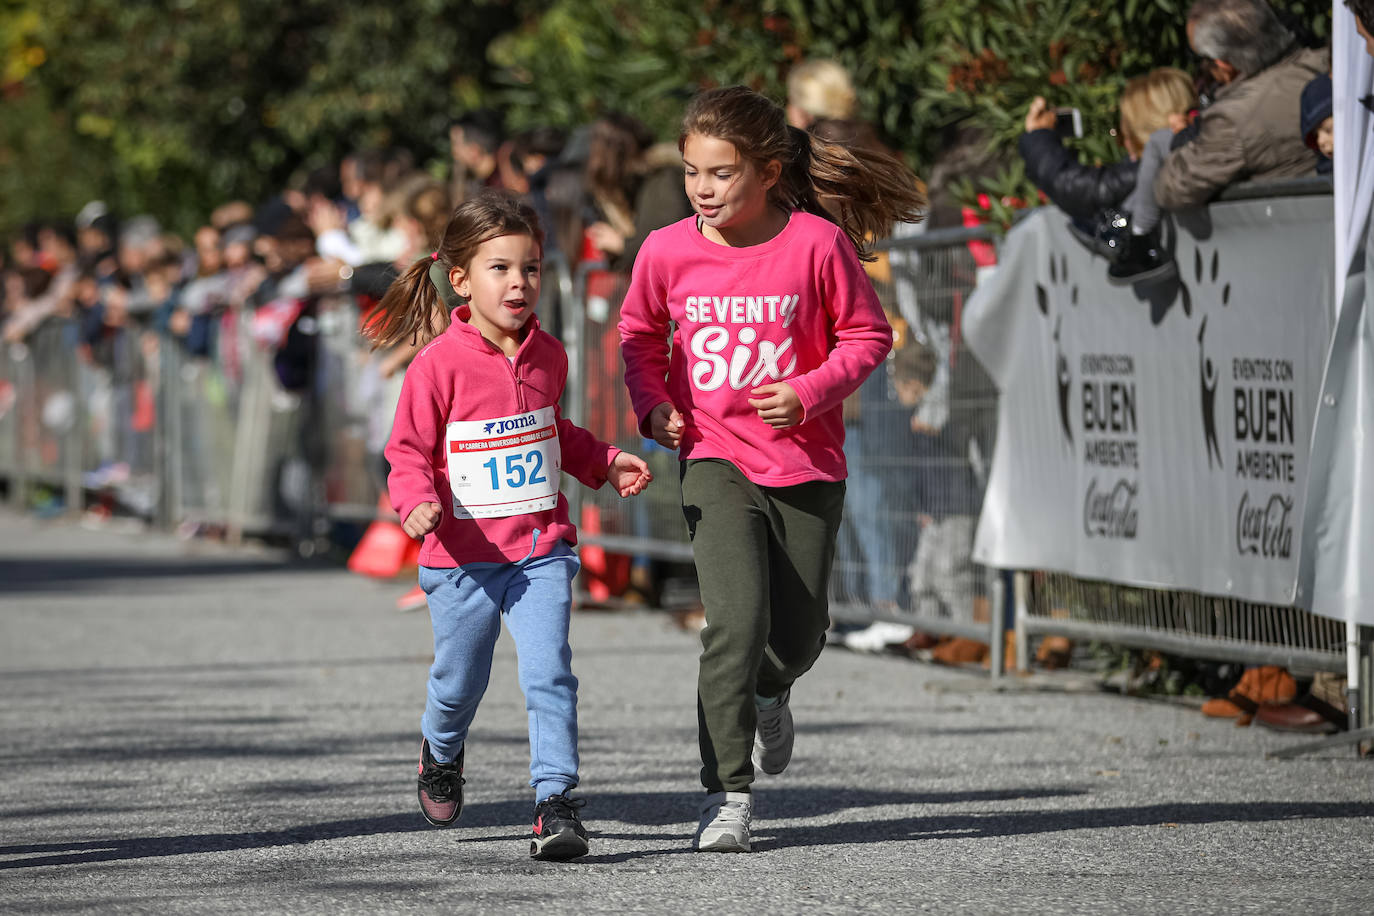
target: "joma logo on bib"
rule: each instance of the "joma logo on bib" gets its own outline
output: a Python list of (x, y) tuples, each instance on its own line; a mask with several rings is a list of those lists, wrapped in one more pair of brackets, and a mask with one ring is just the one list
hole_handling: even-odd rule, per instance
[(489, 435), (500, 435), (515, 430), (523, 429), (535, 426), (537, 422), (536, 417), (532, 414), (523, 416), (484, 423), (484, 432)]

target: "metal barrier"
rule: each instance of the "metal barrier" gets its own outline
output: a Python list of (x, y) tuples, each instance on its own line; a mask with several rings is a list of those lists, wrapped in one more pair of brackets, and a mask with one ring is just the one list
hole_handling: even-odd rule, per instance
[(1051, 634), (1166, 652), (1172, 654), (1246, 663), (1281, 665), (1299, 674), (1320, 671), (1345, 672), (1345, 623), (1295, 607), (1258, 604), (1182, 591), (1138, 588), (1104, 582), (1092, 582), (1059, 573), (1037, 572), (1017, 574), (1017, 638), (1018, 668), (1027, 668), (1029, 637)]
[[(1299, 670), (1344, 670), (1342, 625), (1297, 609), (1080, 580), (1056, 573), (1019, 572), (1012, 595), (1003, 595), (1003, 575), (971, 562), (972, 538), (993, 446), (998, 393), (959, 335), (961, 311), (996, 243), (989, 231), (959, 229), (885, 240), (871, 275), (898, 337), (894, 353), (845, 407), (850, 478), (844, 529), (832, 579), (832, 606), (837, 620), (901, 622), (933, 634), (961, 635), (991, 642), (993, 672), (1001, 671), (1004, 596), (1015, 599), (1018, 659), (1024, 669), (1032, 638), (1051, 633), (1221, 659), (1284, 664)], [(79, 327), (71, 320), (50, 319), (21, 343), (0, 346), (0, 472), (13, 503), (34, 505), (40, 487), (49, 510), (79, 511), (87, 502), (112, 498), (158, 524), (224, 525), (231, 537), (267, 533), (291, 536), (308, 554), (327, 542), (331, 523), (373, 518), (379, 489), (377, 421), (389, 400), (368, 352), (355, 303), (343, 298), (320, 300), (308, 328), (315, 354), (309, 384), (296, 391), (282, 387), (270, 351), (253, 340), (246, 318), (230, 310), (219, 315), (218, 346), (207, 356), (191, 356), (177, 343), (132, 323), (105, 336), (92, 360), (76, 359)], [(680, 509), (676, 456), (640, 436), (623, 382), (617, 323), (628, 277), (585, 264), (574, 273), (556, 262), (547, 266), (545, 315), (554, 307), (571, 364), (564, 412), (598, 436), (647, 458), (658, 483), (630, 501), (572, 483), (566, 489), (584, 543), (615, 554), (689, 564), (691, 551)], [(913, 379), (913, 362), (934, 371)]]
[(9, 495), (12, 503), (19, 507), (35, 487), (43, 487), (49, 496), (46, 504), (35, 508), (55, 510), (79, 503), (83, 458), (79, 433), (84, 424), (84, 401), (80, 395), (78, 365), (67, 342), (75, 332), (73, 322), (49, 320), (22, 341), (0, 345), (0, 470), (10, 481)]

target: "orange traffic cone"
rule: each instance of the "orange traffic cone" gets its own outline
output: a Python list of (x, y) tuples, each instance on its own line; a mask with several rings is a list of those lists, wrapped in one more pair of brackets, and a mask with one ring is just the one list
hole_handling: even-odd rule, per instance
[(347, 565), (349, 570), (362, 575), (379, 578), (391, 578), (396, 576), (402, 569), (418, 560), (420, 544), (405, 533), (401, 525), (393, 521), (375, 521), (368, 528), (349, 558)]
[[(622, 594), (628, 586), (631, 558), (625, 555), (609, 553), (599, 545), (589, 544), (581, 547), (579, 553), (585, 586), (589, 595), (594, 601), (603, 602), (612, 596)], [(602, 530), (600, 508), (594, 505), (583, 505), (580, 529), (588, 534), (600, 534)]]

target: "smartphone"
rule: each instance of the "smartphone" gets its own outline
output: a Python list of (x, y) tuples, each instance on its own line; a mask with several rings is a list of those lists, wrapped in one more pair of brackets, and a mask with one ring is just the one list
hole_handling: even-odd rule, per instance
[(1076, 108), (1063, 107), (1055, 109), (1056, 120), (1055, 125), (1055, 131), (1061, 138), (1082, 138), (1083, 134), (1081, 112)]

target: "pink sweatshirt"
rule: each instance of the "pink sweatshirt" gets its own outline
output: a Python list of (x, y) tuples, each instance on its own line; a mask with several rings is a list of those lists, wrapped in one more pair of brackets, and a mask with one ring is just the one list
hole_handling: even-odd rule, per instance
[(420, 351), (406, 371), (392, 432), (384, 453), (392, 468), (387, 483), (392, 504), (404, 521), (418, 504), (430, 501), (440, 504), (442, 516), (439, 526), (424, 538), (419, 563), (432, 567), (454, 567), (473, 562), (510, 562), (547, 554), (559, 539), (576, 544), (576, 529), (569, 519), (566, 499), (559, 493), (554, 509), (495, 518), (456, 519), (448, 474), (446, 432), (451, 421), (499, 419), (548, 407), (554, 408), (563, 468), (592, 489), (604, 484), (609, 466), (618, 451), (556, 412), (568, 372), (567, 356), (558, 340), (541, 330), (535, 317), (513, 363), (467, 322), (468, 308), (455, 309), (449, 329)]
[[(793, 212), (785, 229), (763, 245), (736, 248), (715, 244), (700, 234), (693, 216), (651, 233), (637, 256), (619, 324), (628, 386), (641, 431), (648, 435), (647, 417), (654, 407), (666, 401), (677, 407), (686, 421), (679, 454), (684, 458), (722, 458), (734, 463), (750, 481), (766, 486), (785, 486), (815, 480), (837, 481), (846, 477), (840, 404), (880, 364), (892, 346), (892, 333), (871, 283), (847, 237), (832, 222), (804, 212)], [(794, 388), (805, 410), (802, 424), (777, 431), (765, 424), (748, 402), (750, 388), (784, 379)], [(676, 323), (669, 357), (670, 322)]]

